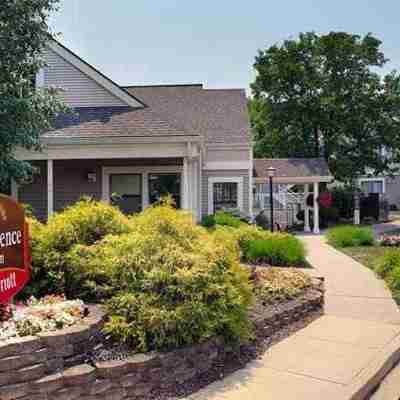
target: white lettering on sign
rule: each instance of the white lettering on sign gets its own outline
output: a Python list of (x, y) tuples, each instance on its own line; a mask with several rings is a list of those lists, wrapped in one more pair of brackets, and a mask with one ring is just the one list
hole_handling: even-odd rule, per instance
[(0, 233), (0, 248), (10, 247), (21, 244), (22, 242), (22, 233), (19, 229), (19, 231), (6, 232)]
[(17, 287), (16, 276), (15, 272), (13, 272), (6, 278), (0, 279), (0, 292), (4, 292), (6, 291)]
[(3, 265), (5, 263), (5, 259), (4, 255), (0, 255), (0, 265)]

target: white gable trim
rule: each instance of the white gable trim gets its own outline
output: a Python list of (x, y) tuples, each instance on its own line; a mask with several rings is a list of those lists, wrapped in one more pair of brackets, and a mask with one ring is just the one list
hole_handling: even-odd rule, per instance
[(104, 76), (95, 69), (88, 64), (83, 61), (77, 56), (73, 53), (62, 46), (55, 41), (49, 41), (48, 46), (49, 48), (76, 68), (89, 77), (115, 96), (123, 101), (128, 105), (135, 108), (142, 108), (145, 106), (137, 100), (131, 96), (116, 84), (111, 81)]

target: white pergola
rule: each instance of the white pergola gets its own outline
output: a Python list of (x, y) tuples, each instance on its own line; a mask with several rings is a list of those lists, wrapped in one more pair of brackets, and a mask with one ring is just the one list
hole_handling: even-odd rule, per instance
[[(304, 185), (304, 193), (303, 202), (305, 214), (304, 221), (304, 232), (309, 233), (311, 232), (309, 213), (312, 208), (313, 212), (313, 221), (314, 219), (313, 234), (320, 234), (319, 219), (319, 183), (331, 183), (334, 178), (330, 173), (325, 160), (319, 159), (263, 159), (261, 160), (254, 160), (255, 174), (254, 183), (265, 184), (269, 181), (267, 169), (270, 167), (274, 168), (275, 172), (273, 179), (274, 184), (300, 185)], [(311, 192), (311, 186), (313, 195), (313, 204), (311, 208), (307, 203), (307, 199)]]

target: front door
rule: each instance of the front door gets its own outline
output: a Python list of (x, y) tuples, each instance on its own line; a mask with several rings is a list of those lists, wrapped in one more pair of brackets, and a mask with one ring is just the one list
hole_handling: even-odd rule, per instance
[(118, 207), (124, 214), (133, 214), (142, 211), (142, 174), (110, 174), (110, 191), (112, 204)]

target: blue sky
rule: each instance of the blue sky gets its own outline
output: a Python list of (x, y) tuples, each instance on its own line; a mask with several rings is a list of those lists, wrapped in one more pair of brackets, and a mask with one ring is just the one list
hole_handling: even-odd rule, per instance
[(254, 77), (252, 66), (258, 48), (264, 48), (290, 37), (296, 37), (299, 32), (312, 30), (320, 33), (338, 30), (362, 34), (371, 32), (381, 39), (386, 56), (392, 60), (385, 69), (400, 69), (400, 2), (393, 0), (378, 1), (374, 0), (282, 0), (278, 1), (258, 0), (237, 1), (233, 0), (155, 0), (62, 0), (61, 9), (52, 19), (53, 30), (62, 33), (61, 42), (120, 84), (203, 83), (210, 88), (248, 88)]

